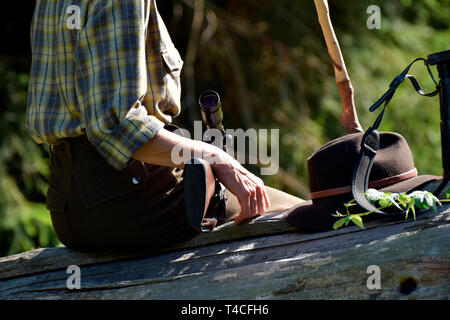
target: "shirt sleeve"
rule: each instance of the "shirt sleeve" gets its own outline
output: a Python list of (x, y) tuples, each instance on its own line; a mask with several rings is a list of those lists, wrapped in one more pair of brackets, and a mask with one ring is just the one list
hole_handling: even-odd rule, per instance
[(145, 38), (147, 32), (152, 32), (147, 27), (148, 1), (140, 0), (109, 0), (107, 1), (92, 1), (88, 13), (85, 26), (81, 30), (77, 48), (75, 52), (76, 88), (80, 115), (88, 138), (104, 158), (115, 168), (119, 170), (125, 166), (130, 159), (131, 155), (147, 142), (163, 127), (164, 123), (153, 115), (149, 114), (147, 109), (140, 101), (147, 91), (147, 76)]

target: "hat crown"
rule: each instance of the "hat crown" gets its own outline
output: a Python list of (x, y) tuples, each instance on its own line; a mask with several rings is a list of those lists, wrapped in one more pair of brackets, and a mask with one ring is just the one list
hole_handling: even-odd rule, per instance
[[(361, 143), (364, 133), (357, 133), (344, 136), (331, 141), (323, 146), (308, 158), (308, 168), (310, 191), (315, 192), (335, 188), (343, 187), (351, 185), (353, 173), (358, 161), (359, 155), (361, 148)], [(412, 153), (405, 139), (399, 134), (391, 132), (380, 132), (380, 146), (374, 161), (369, 181), (375, 181), (403, 174), (415, 168)]]

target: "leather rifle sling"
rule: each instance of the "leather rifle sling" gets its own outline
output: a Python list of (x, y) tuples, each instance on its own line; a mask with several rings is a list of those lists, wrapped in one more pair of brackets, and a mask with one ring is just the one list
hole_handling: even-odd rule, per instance
[[(352, 178), (352, 194), (357, 203), (365, 210), (379, 214), (386, 215), (398, 215), (404, 212), (387, 213), (380, 210), (368, 201), (365, 195), (368, 189), (370, 173), (377, 153), (380, 146), (380, 136), (377, 129), (381, 123), (383, 116), (387, 106), (399, 85), (407, 78), (410, 80), (414, 88), (420, 95), (430, 97), (435, 96), (439, 91), (439, 87), (431, 71), (427, 62), (424, 58), (417, 58), (406, 67), (404, 71), (393, 80), (389, 86), (389, 90), (376, 102), (368, 109), (372, 112), (380, 106), (384, 101), (384, 106), (374, 123), (365, 133), (362, 140), (360, 154)], [(430, 93), (424, 93), (417, 81), (412, 75), (407, 74), (411, 66), (418, 60), (424, 60), (430, 75), (436, 86), (436, 90)]]

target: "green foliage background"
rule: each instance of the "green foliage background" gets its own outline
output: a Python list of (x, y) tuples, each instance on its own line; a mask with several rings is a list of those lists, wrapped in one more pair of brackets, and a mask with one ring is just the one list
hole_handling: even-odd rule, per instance
[[(192, 122), (201, 118), (196, 103), (199, 92), (208, 89), (218, 90), (222, 98), (226, 128), (280, 128), (280, 172), (276, 175), (263, 177), (267, 184), (304, 198), (308, 197), (307, 157), (327, 141), (346, 134), (339, 121), (341, 105), (332, 67), (318, 22), (313, 0), (303, 1), (281, 0), (164, 0), (157, 3), (175, 44), (184, 58), (182, 112), (175, 123), (192, 129)], [(29, 46), (29, 25), (35, 2), (28, 0), (13, 5), (21, 15), (20, 20), (9, 10), (2, 11), (1, 28), (8, 40), (0, 53), (0, 257), (39, 247), (60, 245), (52, 229), (49, 215), (44, 205), (49, 173), (48, 149), (34, 143), (27, 134), (24, 126), (30, 57)], [(357, 1), (329, 0), (331, 16), (355, 91), (355, 100), (361, 124), (366, 130), (377, 115), (368, 112), (368, 107), (386, 91), (390, 82), (412, 59), (450, 48), (450, 0), (395, 1), (367, 0)], [(419, 173), (441, 175), (439, 97), (426, 98), (418, 96), (407, 81), (398, 90), (387, 111), (381, 130), (398, 132), (405, 136), (411, 147)], [(374, 4), (381, 8), (381, 29), (370, 30), (366, 27), (367, 7)], [(433, 91), (434, 87), (423, 65), (418, 63), (411, 70), (426, 91)]]

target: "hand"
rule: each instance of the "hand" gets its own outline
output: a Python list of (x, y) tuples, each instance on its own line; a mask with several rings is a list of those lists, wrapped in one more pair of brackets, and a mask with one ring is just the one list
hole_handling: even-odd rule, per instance
[(241, 207), (241, 212), (236, 216), (234, 220), (238, 224), (246, 220), (265, 213), (270, 204), (270, 200), (262, 180), (251, 173), (247, 170), (236, 160), (225, 152), (215, 153), (213, 161), (210, 162), (216, 178), (232, 193), (236, 196)]

